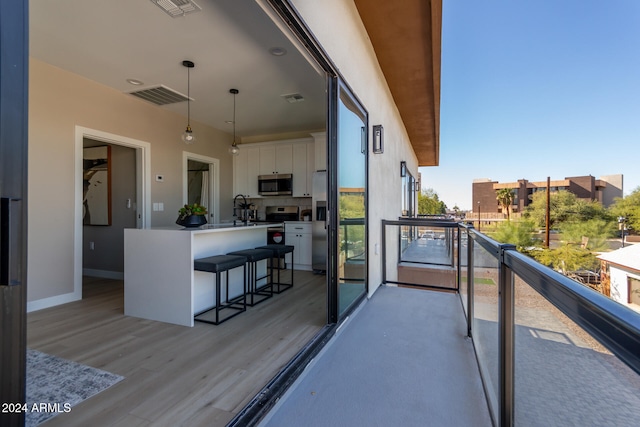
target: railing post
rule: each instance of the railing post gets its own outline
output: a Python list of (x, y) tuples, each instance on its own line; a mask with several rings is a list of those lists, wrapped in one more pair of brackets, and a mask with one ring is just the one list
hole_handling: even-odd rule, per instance
[(467, 304), (468, 310), (467, 317), (467, 325), (468, 327), (467, 336), (472, 338), (472, 323), (474, 316), (474, 300), (473, 296), (474, 292), (474, 246), (475, 242), (471, 235), (471, 231), (474, 227), (470, 225), (467, 230), (467, 240), (468, 238), (467, 247), (467, 293), (468, 291), (467, 300), (468, 298)]
[(456, 237), (457, 247), (455, 256), (457, 256), (457, 271), (456, 288), (459, 294), (460, 290), (461, 274), (462, 273), (461, 264), (461, 229), (459, 225), (456, 229), (457, 233), (456, 232)]
[(386, 284), (386, 221), (382, 220), (381, 226), (382, 230), (381, 243), (381, 249), (382, 255), (381, 253), (382, 271), (382, 284)]
[(512, 270), (505, 264), (504, 259), (505, 251), (514, 250), (516, 246), (505, 244), (499, 246), (499, 364), (500, 386), (500, 427), (510, 427), (514, 425), (514, 358), (515, 354), (514, 347), (515, 343), (514, 306), (514, 276)]

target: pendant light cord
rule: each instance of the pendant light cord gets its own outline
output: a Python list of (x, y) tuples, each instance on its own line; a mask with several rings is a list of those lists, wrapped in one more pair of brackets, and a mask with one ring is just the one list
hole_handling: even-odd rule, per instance
[(188, 73), (188, 122), (187, 126), (190, 127), (190, 67), (187, 67)]

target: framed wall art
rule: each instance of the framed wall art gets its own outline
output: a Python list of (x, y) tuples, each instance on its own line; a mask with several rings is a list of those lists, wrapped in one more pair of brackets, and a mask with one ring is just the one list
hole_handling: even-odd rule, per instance
[(111, 213), (111, 146), (100, 146), (96, 147), (83, 148), (83, 225), (95, 225), (106, 226), (111, 225), (112, 216)]

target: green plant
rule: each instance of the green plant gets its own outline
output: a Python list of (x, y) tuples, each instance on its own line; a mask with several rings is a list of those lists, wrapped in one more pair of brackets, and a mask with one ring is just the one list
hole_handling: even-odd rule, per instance
[(207, 208), (197, 203), (189, 204), (185, 204), (184, 206), (179, 209), (179, 220), (183, 220), (189, 216), (194, 215), (207, 215)]

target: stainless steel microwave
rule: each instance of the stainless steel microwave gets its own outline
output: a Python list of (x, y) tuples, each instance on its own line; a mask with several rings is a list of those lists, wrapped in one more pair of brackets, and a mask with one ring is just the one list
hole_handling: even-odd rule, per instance
[(292, 174), (274, 174), (270, 175), (262, 175), (258, 176), (258, 193), (263, 196), (278, 195), (292, 195)]

